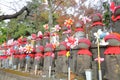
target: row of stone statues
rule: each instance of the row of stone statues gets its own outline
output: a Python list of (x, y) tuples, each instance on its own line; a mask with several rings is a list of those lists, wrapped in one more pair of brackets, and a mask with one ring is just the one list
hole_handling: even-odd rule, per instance
[[(98, 68), (97, 64), (99, 63), (94, 61), (95, 58), (101, 59), (102, 58), (98, 58), (98, 49), (96, 45), (97, 44), (96, 40), (100, 41), (100, 43), (104, 45), (101, 46), (100, 44), (100, 57), (106, 58), (105, 59), (105, 61), (101, 63), (103, 76), (104, 77), (108, 78), (110, 80), (119, 80), (120, 72), (120, 61), (119, 63), (120, 57), (120, 37), (119, 30), (120, 32), (119, 26), (120, 22), (120, 14), (119, 10), (120, 10), (119, 6), (115, 8), (112, 19), (114, 24), (113, 29), (114, 29), (113, 32), (109, 32), (106, 30), (102, 21), (102, 17), (101, 14), (94, 14), (91, 19), (92, 20), (92, 24), (90, 28), (87, 30), (90, 30), (88, 37), (86, 37), (86, 33), (84, 27), (85, 29), (85, 24), (81, 21), (79, 21), (75, 22), (74, 30), (73, 32), (70, 26), (68, 26), (62, 27), (62, 33), (60, 41), (59, 41), (58, 36), (55, 32), (51, 32), (45, 31), (44, 35), (42, 37), (41, 35), (37, 36), (34, 33), (32, 36), (32, 43), (31, 43), (25, 39), (22, 39), (24, 38), (18, 40), (20, 44), (19, 46), (17, 42), (18, 47), (23, 46), (23, 47), (27, 44), (32, 44), (32, 51), (30, 47), (29, 45), (27, 49), (30, 51), (31, 50), (31, 53), (27, 52), (25, 53), (18, 51), (17, 50), (17, 48), (13, 48), (17, 51), (12, 50), (12, 54), (8, 55), (9, 56), (4, 55), (0, 56), (1, 62), (2, 67), (6, 67), (8, 68), (7, 64), (9, 64), (11, 65), (13, 69), (22, 69), (26, 71), (29, 71), (36, 70), (34, 71), (41, 70), (45, 73), (43, 74), (49, 75), (49, 71), (54, 69), (57, 74), (62, 73), (67, 74), (68, 72), (68, 66), (70, 66), (72, 72), (78, 74), (76, 75), (83, 76), (83, 78), (85, 74), (85, 70), (90, 69), (93, 71), (93, 75), (94, 75), (93, 79), (97, 80), (97, 75), (96, 73)], [(72, 40), (71, 35), (74, 39), (78, 40), (76, 45), (73, 47), (72, 48), (69, 46), (72, 46), (67, 44), (69, 43), (74, 43), (74, 40)], [(58, 41), (60, 45), (56, 47), (55, 44), (58, 44)], [(49, 43), (51, 42), (55, 43), (53, 44)], [(67, 43), (66, 40), (67, 38), (68, 40), (68, 41)], [(10, 47), (11, 46), (7, 47), (10, 48)], [(11, 60), (12, 62), (9, 61)]]

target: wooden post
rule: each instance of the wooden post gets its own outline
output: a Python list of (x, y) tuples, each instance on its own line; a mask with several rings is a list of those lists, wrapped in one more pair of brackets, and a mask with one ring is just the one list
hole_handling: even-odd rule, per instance
[(37, 75), (37, 65), (35, 65), (35, 75)]
[(70, 73), (71, 69), (70, 71), (70, 66), (68, 66), (68, 80), (70, 80), (70, 76), (71, 74)]
[(51, 76), (51, 64), (49, 67), (49, 79)]
[(27, 63), (25, 67), (25, 72), (27, 72), (27, 65), (28, 67)]
[(101, 65), (100, 60), (100, 51), (99, 40), (97, 36), (97, 42), (98, 54), (98, 68), (99, 80), (102, 80), (102, 76), (101, 67), (100, 63)]
[(18, 71), (20, 71), (20, 62), (18, 65)]
[(70, 72), (71, 72), (70, 65), (70, 53), (71, 49), (68, 53), (67, 51), (68, 63), (68, 80), (70, 80), (70, 75), (71, 77)]

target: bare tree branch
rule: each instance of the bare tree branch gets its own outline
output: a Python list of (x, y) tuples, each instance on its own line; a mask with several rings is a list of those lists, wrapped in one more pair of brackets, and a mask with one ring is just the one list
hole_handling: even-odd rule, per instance
[(0, 17), (0, 21), (8, 19), (16, 18), (20, 15), (25, 11), (27, 11), (27, 15), (29, 15), (29, 11), (27, 7), (26, 6), (24, 7), (19, 11), (13, 14), (9, 15), (1, 15)]
[(60, 1), (58, 5), (56, 6), (52, 12), (53, 14), (54, 12), (59, 6), (63, 1)]

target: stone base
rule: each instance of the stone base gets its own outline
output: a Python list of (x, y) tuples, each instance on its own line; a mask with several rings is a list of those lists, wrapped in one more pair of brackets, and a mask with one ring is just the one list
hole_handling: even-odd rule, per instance
[(77, 55), (77, 62), (76, 73), (80, 76), (85, 76), (85, 71), (86, 69), (90, 69), (91, 61), (91, 57), (87, 55)]
[(106, 55), (105, 58), (107, 66), (107, 73), (108, 75), (107, 76), (109, 80), (120, 80), (120, 55)]

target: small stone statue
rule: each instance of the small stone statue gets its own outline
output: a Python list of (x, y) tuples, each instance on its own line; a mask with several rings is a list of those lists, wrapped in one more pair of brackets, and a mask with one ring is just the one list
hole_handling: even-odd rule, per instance
[(101, 29), (103, 32), (104, 26), (103, 28), (104, 25), (102, 21), (102, 17), (100, 13), (96, 13), (98, 14), (93, 14), (92, 19), (91, 17), (92, 21), (92, 24), (90, 28), (91, 28), (90, 31), (90, 41), (91, 39), (92, 43), (95, 43), (95, 39), (96, 40), (94, 36), (94, 33), (98, 31), (98, 29)]

